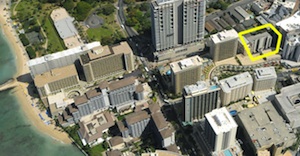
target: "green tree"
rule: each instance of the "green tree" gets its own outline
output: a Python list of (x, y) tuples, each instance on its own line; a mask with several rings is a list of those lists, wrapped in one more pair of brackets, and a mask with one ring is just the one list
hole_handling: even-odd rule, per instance
[(29, 45), (29, 41), (25, 35), (26, 34), (20, 34), (19, 37), (23, 45), (25, 46)]
[(135, 2), (135, 0), (124, 0), (124, 3), (127, 4), (134, 4)]
[(26, 46), (26, 50), (31, 60), (32, 59), (36, 57), (36, 55), (35, 51), (32, 46), (28, 46), (27, 48)]
[(146, 10), (150, 9), (149, 4), (146, 2), (142, 3), (140, 6), (140, 10), (143, 11), (148, 11)]
[(104, 45), (110, 45), (114, 43), (114, 39), (110, 36), (106, 36), (101, 38), (101, 43)]
[(75, 14), (76, 19), (80, 21), (82, 21), (87, 17), (89, 13), (92, 8), (92, 7), (89, 3), (82, 1), (80, 1), (77, 5), (75, 9), (76, 13)]
[(112, 14), (115, 10), (115, 8), (113, 4), (107, 4), (102, 8), (102, 12), (103, 14), (108, 16), (108, 15)]
[(67, 0), (63, 2), (63, 6), (68, 12), (72, 12), (75, 6), (75, 2), (74, 4), (73, 0)]
[(137, 19), (133, 17), (134, 18), (128, 18), (125, 23), (127, 24), (125, 25), (132, 27), (136, 25), (137, 23), (138, 25), (138, 20)]

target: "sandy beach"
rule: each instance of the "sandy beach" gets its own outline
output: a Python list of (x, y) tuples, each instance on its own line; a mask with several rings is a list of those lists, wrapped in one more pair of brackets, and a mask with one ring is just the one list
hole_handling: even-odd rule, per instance
[[(14, 92), (19, 102), (24, 113), (28, 119), (38, 130), (44, 134), (48, 135), (58, 141), (66, 144), (70, 144), (72, 142), (69, 138), (67, 133), (60, 131), (60, 128), (52, 124), (47, 125), (42, 121), (38, 115), (40, 112), (37, 107), (34, 107), (30, 104), (32, 103), (31, 98), (27, 91), (28, 84), (31, 80), (30, 76), (23, 77), (21, 81), (16, 82), (16, 87), (14, 88)], [(25, 49), (21, 43), (17, 35), (10, 22), (9, 16), (9, 11), (5, 11), (10, 7), (7, 5), (5, 0), (0, 0), (0, 22), (2, 30), (4, 34), (14, 51), (15, 52), (16, 60), (17, 74), (16, 72), (15, 78), (24, 75), (28, 75), (30, 72), (28, 67), (25, 63), (29, 60), (26, 53)], [(3, 9), (6, 8), (6, 10)]]

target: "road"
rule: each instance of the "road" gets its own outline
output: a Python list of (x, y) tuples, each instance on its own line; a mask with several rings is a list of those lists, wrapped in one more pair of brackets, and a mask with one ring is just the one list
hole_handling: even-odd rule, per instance
[(235, 7), (240, 6), (244, 8), (247, 4), (249, 4), (253, 2), (253, 0), (242, 0), (237, 2), (236, 2), (230, 5), (227, 9), (223, 11), (221, 10), (217, 12), (212, 13), (205, 17), (206, 19), (204, 20), (208, 21), (216, 17), (219, 17), (223, 15), (223, 14), (231, 11), (234, 10)]

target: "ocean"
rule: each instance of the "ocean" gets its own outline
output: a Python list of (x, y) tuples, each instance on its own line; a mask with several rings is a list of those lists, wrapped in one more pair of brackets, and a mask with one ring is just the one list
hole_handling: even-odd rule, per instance
[[(81, 156), (83, 155), (75, 146), (71, 145), (67, 145), (60, 143), (56, 141), (50, 137), (40, 132), (29, 122), (21, 108), (21, 107), (13, 93), (13, 90), (8, 90), (0, 92), (0, 156)], [(0, 28), (0, 85), (6, 81), (10, 78), (12, 78), (16, 71), (15, 57), (13, 52), (3, 34)]]

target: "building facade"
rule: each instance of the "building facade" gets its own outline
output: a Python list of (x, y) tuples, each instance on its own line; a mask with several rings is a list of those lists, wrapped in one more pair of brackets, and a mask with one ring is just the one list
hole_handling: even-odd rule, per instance
[(172, 87), (173, 92), (177, 94), (182, 92), (182, 90), (184, 86), (193, 84), (200, 80), (202, 80), (201, 79), (203, 64), (202, 65), (203, 59), (198, 56), (194, 56), (189, 58), (188, 58), (178, 61), (170, 63), (171, 73), (171, 80), (173, 88)]
[(263, 51), (271, 48), (272, 40), (273, 39), (271, 35), (267, 32), (262, 32), (264, 33), (259, 33), (255, 35), (248, 35), (248, 36), (246, 35), (247, 40), (248, 40), (250, 52), (253, 54), (258, 53), (264, 52)]
[(170, 49), (178, 46), (179, 45), (189, 44), (190, 43), (199, 41), (203, 39), (204, 35), (205, 13), (205, 9), (206, 5), (204, 0), (156, 0), (151, 3), (152, 37), (153, 44), (156, 50), (157, 51), (161, 51)]
[(205, 114), (205, 128), (204, 132), (210, 146), (212, 147), (213, 151), (220, 151), (229, 148), (235, 144), (235, 139), (237, 131), (238, 126), (235, 121), (224, 106), (223, 108), (213, 110), (212, 112)]
[(265, 67), (263, 68), (258, 68), (254, 70), (253, 81), (254, 79), (253, 90), (255, 91), (259, 91), (274, 88), (275, 85), (277, 80), (277, 75), (274, 67)]
[(216, 34), (210, 36), (210, 54), (212, 57), (214, 62), (215, 62), (230, 58), (235, 57), (236, 53), (237, 53), (238, 41), (238, 33), (233, 29), (229, 30), (225, 30)]
[(34, 78), (36, 74), (37, 75), (42, 74), (48, 72), (53, 69), (71, 65), (75, 64), (76, 68), (78, 64), (79, 67), (79, 56), (88, 52), (97, 47), (101, 46), (100, 42), (93, 42), (88, 44), (87, 44), (73, 48), (51, 54), (46, 55), (41, 57), (29, 60), (27, 63), (29, 67), (32, 78)]
[(230, 102), (234, 102), (238, 100), (242, 99), (251, 93), (252, 88), (253, 84), (253, 80), (252, 77), (249, 72), (245, 72), (240, 74), (239, 74), (219, 81), (219, 85), (221, 89), (221, 93), (220, 96), (222, 105), (228, 105)]
[(82, 66), (87, 83), (88, 82), (94, 82), (95, 80), (104, 79), (108, 77), (111, 77), (124, 73), (125, 71), (130, 72), (134, 70), (134, 59), (132, 51), (127, 42), (122, 42), (118, 45), (117, 45), (110, 47), (106, 46), (95, 49), (91, 52), (89, 52), (80, 56), (80, 62)]
[(300, 27), (298, 32), (288, 33), (285, 38), (283, 45), (282, 55), (283, 59), (291, 60), (293, 61), (300, 62)]
[(220, 107), (220, 99), (219, 101), (220, 88), (216, 85), (209, 85), (208, 82), (200, 81), (199, 81), (194, 85), (189, 85), (184, 87), (183, 95), (184, 109), (184, 121), (188, 122), (192, 122), (194, 120), (198, 120), (204, 118), (204, 115), (209, 112), (215, 109)]
[(74, 65), (70, 65), (65, 67), (57, 68), (53, 69), (48, 72), (37, 75), (34, 78), (34, 82), (39, 94), (41, 98), (45, 97), (49, 95), (61, 92), (65, 89), (66, 89), (78, 86), (79, 80), (78, 76), (77, 71)]
[(126, 116), (125, 119), (128, 130), (130, 135), (135, 138), (138, 137), (139, 137), (149, 129), (147, 127), (150, 120), (150, 115), (145, 111), (139, 111)]

